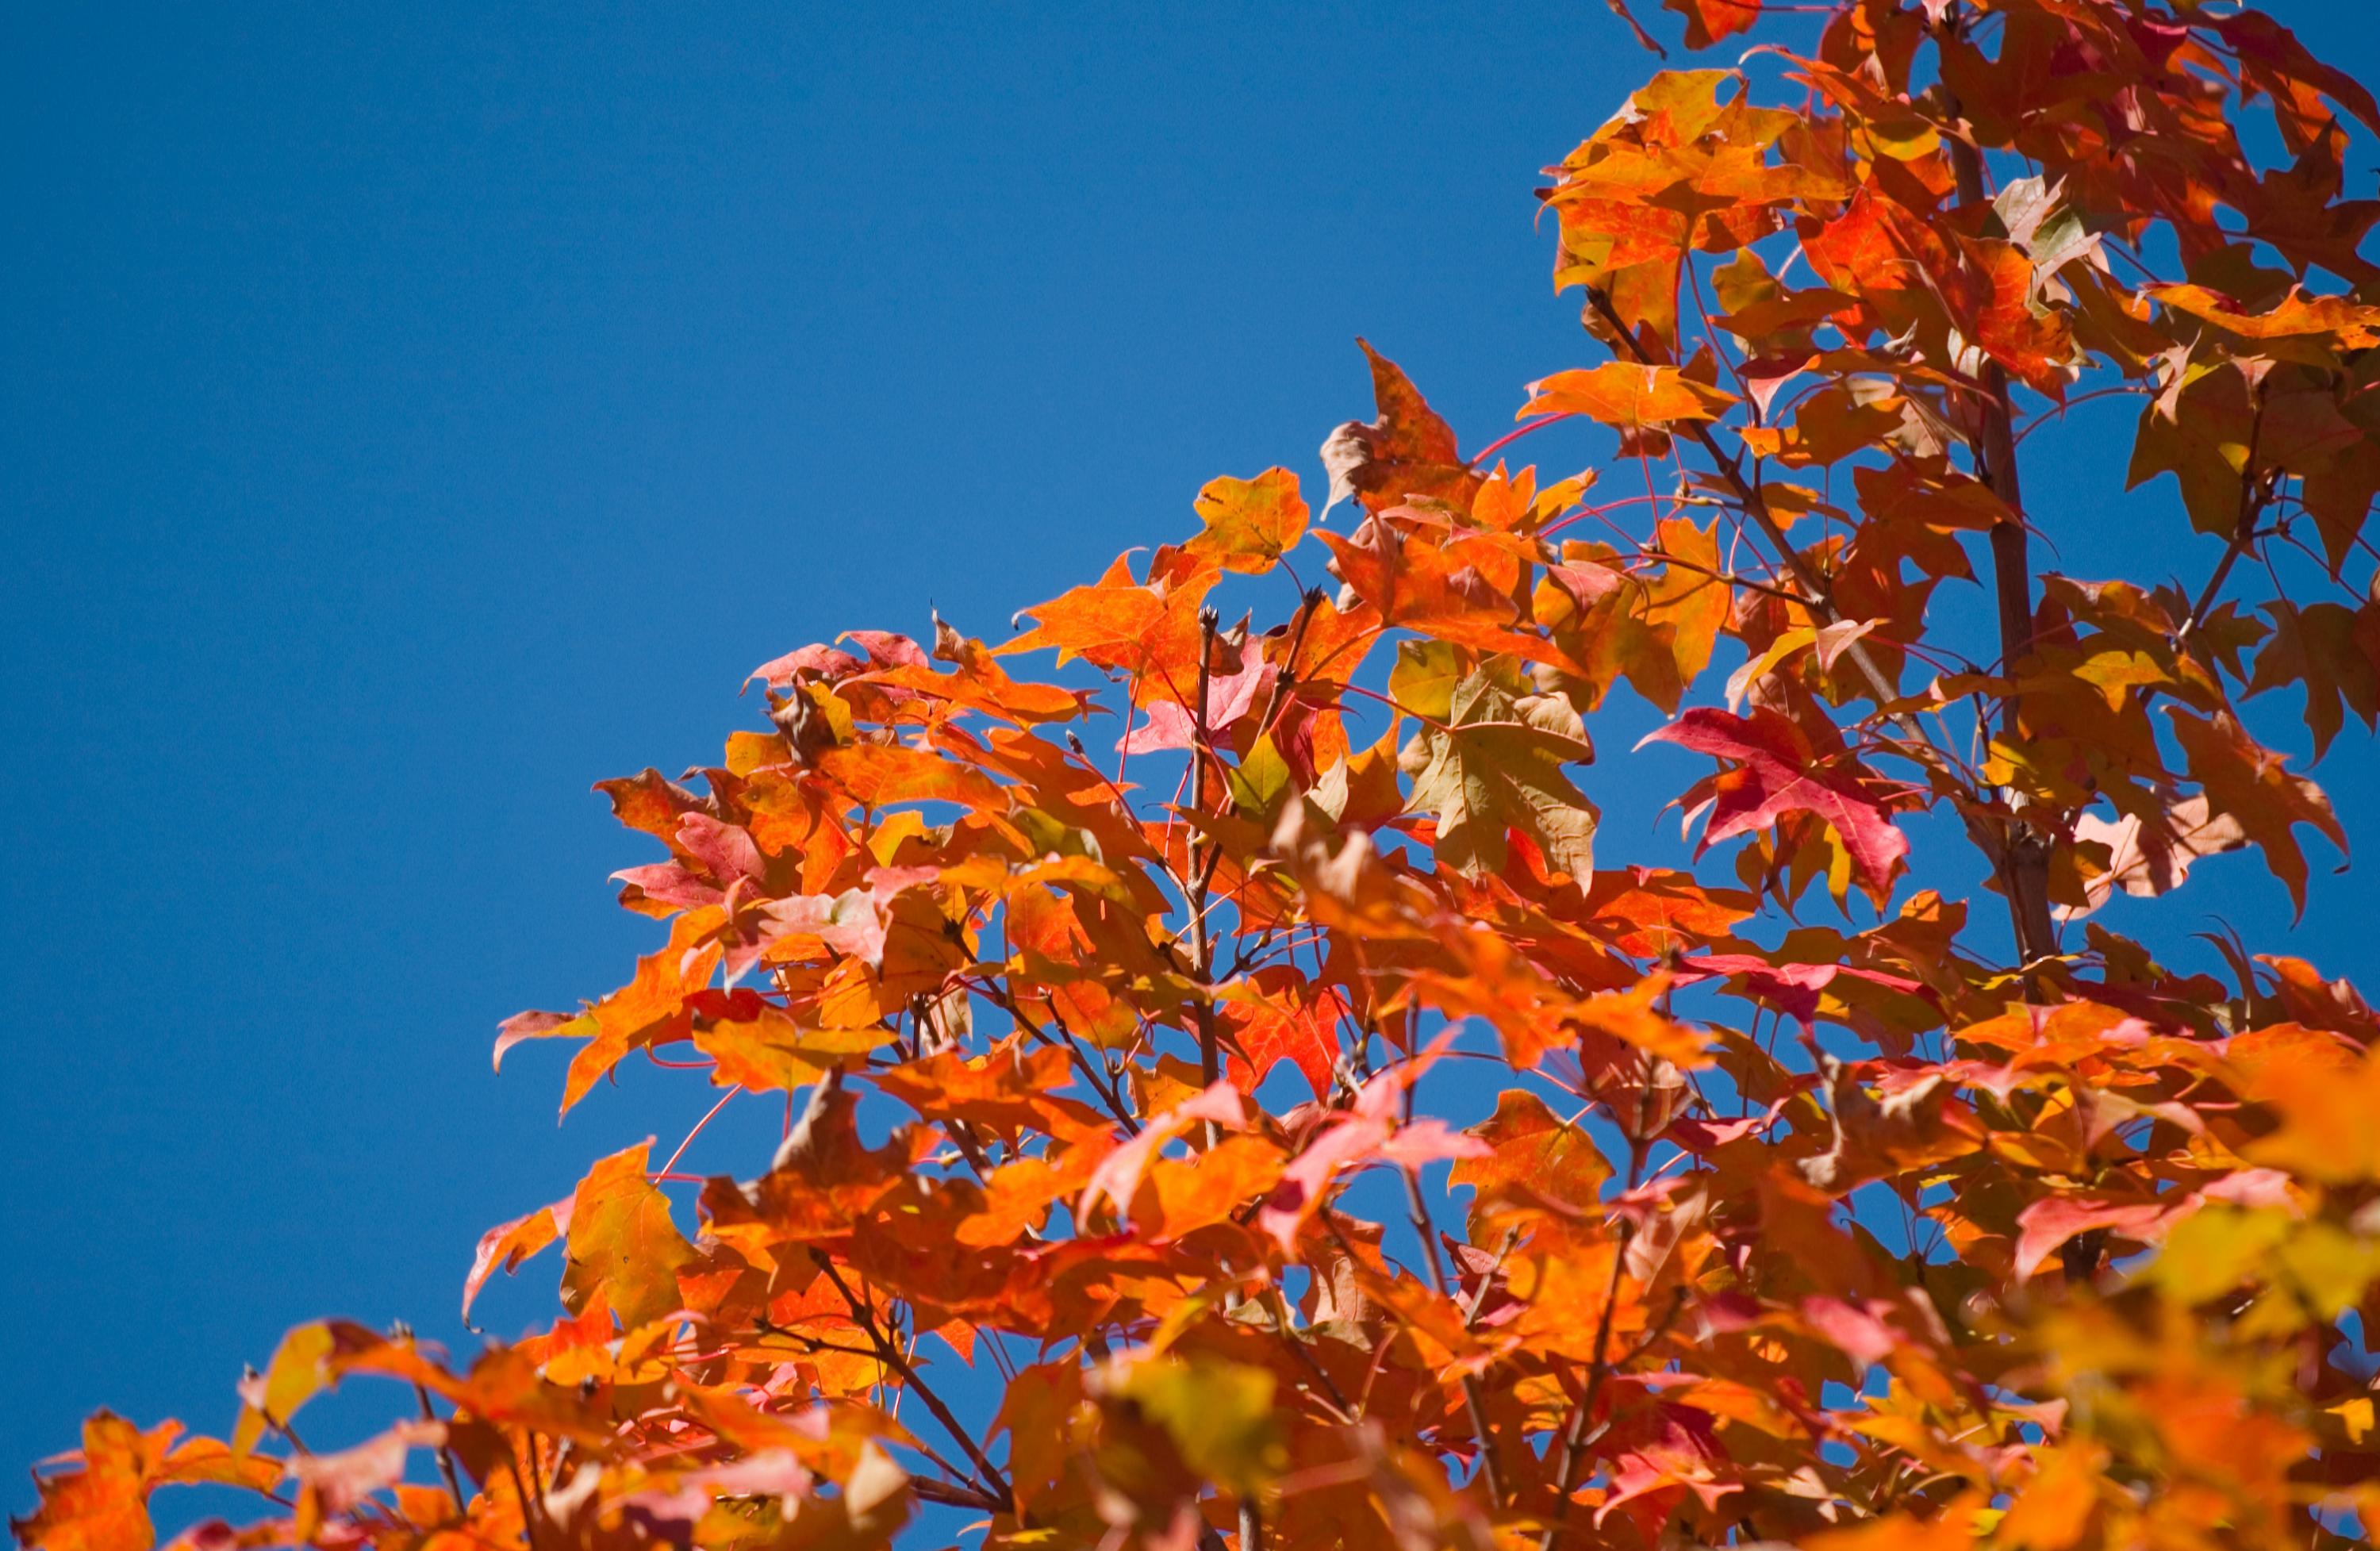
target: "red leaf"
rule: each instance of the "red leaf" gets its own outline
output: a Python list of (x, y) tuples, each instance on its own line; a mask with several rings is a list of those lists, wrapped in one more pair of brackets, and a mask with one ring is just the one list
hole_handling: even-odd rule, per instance
[(1697, 708), (1645, 737), (1737, 762), (1735, 769), (1707, 782), (1709, 812), (1699, 850), (1727, 838), (1772, 825), (1785, 812), (1809, 811), (1835, 830), (1852, 860), (1876, 891), (1888, 890), (1901, 866), (1909, 843), (1859, 774), (1826, 768), (1789, 719), (1761, 708), (1745, 719), (1713, 708)]

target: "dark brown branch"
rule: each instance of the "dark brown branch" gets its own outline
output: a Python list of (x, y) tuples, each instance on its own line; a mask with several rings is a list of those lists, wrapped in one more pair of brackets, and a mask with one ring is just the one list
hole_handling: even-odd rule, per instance
[(536, 1508), (530, 1496), (511, 1439), (507, 1436), (504, 1440), (504, 1462), (514, 1486), (521, 1512), (524, 1542), (530, 1551), (538, 1551), (539, 1544), (534, 1522)]
[(1065, 1051), (1078, 1072), (1130, 1136), (1138, 1134), (1140, 1127), (1116, 1088), (1102, 1080), (1099, 1068), (1091, 1062), (1073, 1036), (1060, 1024), (1057, 1036), (1034, 1023), (1022, 1011), (1009, 991), (987, 980), (979, 987), (986, 999), (1007, 1012), (1015, 1024), (1032, 1037)]
[(993, 1513), (1007, 1512), (1006, 1505), (978, 1489), (955, 1483), (941, 1481), (927, 1477), (911, 1477), (910, 1487), (920, 1498), (947, 1506), (965, 1508)]
[[(2013, 411), (2008, 377), (1998, 362), (1986, 359), (1983, 366), (1976, 397), (1979, 430), (1973, 446), (1983, 479), (2007, 510), (1989, 531), (2000, 645), (2000, 671), (2013, 679), (2033, 645), (2034, 624), (2029, 541), (2013, 430)], [(2029, 966), (2057, 955), (2058, 940), (2048, 891), (2049, 836), (2024, 818), (2014, 794), (2010, 794), (2010, 806), (2019, 808), (2018, 820), (2008, 838), (2002, 875), (2022, 964)], [(1956, 133), (1945, 137), (1961, 203), (1979, 206), (1985, 199), (1981, 152), (1971, 140)], [(2012, 691), (2003, 708), (2003, 733), (2014, 742), (2022, 736), (2022, 696)], [(1947, 105), (1954, 121), (1960, 113), (1954, 98)]]

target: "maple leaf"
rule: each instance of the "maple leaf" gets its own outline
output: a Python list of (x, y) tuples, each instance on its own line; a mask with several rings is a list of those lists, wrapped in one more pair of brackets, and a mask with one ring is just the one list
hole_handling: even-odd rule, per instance
[(1565, 764), (1592, 762), (1593, 753), (1575, 711), (1557, 697), (1537, 696), (1515, 699), (1483, 672), (1468, 675), (1451, 694), (1447, 718), (1418, 732), (1400, 755), (1400, 764), (1414, 779), (1410, 807), (1433, 814), (1437, 821), (1436, 853), (1440, 864), (1463, 873), (1500, 873), (1506, 864), (1508, 830), (1517, 830), (1531, 839), (1551, 866), (1582, 880), (1591, 878), (1597, 811), (1561, 770)]
[[(633, 1049), (669, 1042), (691, 1032), (691, 1015), (686, 1005), (687, 997), (709, 985), (724, 953), (719, 943), (703, 939), (713, 924), (694, 912), (679, 917), (668, 947), (640, 958), (632, 982), (592, 1005), (582, 1016), (540, 1032), (557, 1036), (584, 1032), (592, 1036), (572, 1060), (565, 1084), (562, 1109), (565, 1115)], [(497, 1046), (497, 1059), (522, 1029), (517, 1021)]]
[(1626, 429), (1677, 422), (1714, 420), (1736, 401), (1733, 395), (1694, 380), (1674, 367), (1637, 365), (1614, 361), (1590, 369), (1567, 370), (1527, 385), (1530, 396), (1518, 418), (1557, 413), (1583, 415), (1608, 425)]
[(1735, 34), (1749, 30), (1758, 22), (1763, 8), (1757, 0), (1664, 0), (1664, 8), (1687, 17), (1685, 42), (1689, 49), (1701, 50)]
[(289, 1461), (286, 1474), (301, 1487), (297, 1521), (299, 1534), (309, 1538), (324, 1515), (346, 1513), (402, 1480), (411, 1448), (443, 1446), (448, 1433), (443, 1424), (434, 1421), (405, 1421), (355, 1448), (330, 1453), (299, 1455)]
[(2313, 739), (2313, 757), (2319, 761), (2344, 723), (2343, 709), (2352, 710), (2369, 730), (2380, 716), (2380, 604), (2353, 610), (2327, 601), (2301, 606), (2281, 598), (2266, 604), (2264, 611), (2274, 620), (2274, 633), (2259, 658), (2247, 692), (2250, 697), (2291, 682), (2301, 683), (2305, 693), (2304, 719)]
[(2308, 866), (2292, 832), (2299, 824), (2311, 826), (2344, 852), (2348, 840), (2325, 796), (2311, 781), (2288, 773), (2283, 757), (2255, 743), (2228, 711), (2204, 720), (2175, 706), (2167, 708), (2187, 757), (2190, 776), (2201, 784), (2211, 815), (2228, 818), (2265, 852), (2273, 872), (2284, 884), (2300, 914), (2304, 910)]
[(1225, 1032), (1233, 1049), (1226, 1074), (1242, 1091), (1253, 1093), (1281, 1061), (1293, 1063), (1318, 1099), (1328, 1097), (1339, 1051), (1338, 1020), (1350, 1012), (1343, 996), (1332, 988), (1313, 988), (1289, 966), (1269, 966), (1216, 992), (1224, 1012)]
[(2271, 344), (2295, 339), (2326, 339), (2338, 350), (2360, 350), (2380, 342), (2380, 307), (2361, 304), (2343, 297), (2308, 297), (2293, 289), (2285, 300), (2265, 312), (2249, 312), (2232, 297), (2204, 286), (2188, 284), (2146, 286), (2143, 293), (2165, 307), (2191, 316), (2244, 340)]
[(2015, 1250), (2014, 1266), (2018, 1277), (2030, 1276), (2062, 1245), (2082, 1233), (2113, 1232), (2141, 1242), (2155, 1242), (2189, 1206), (2190, 1202), (2125, 1200), (2086, 1195), (2058, 1195), (2034, 1202), (2017, 1216), (2022, 1232)]
[(1593, 1209), (1612, 1169), (1583, 1129), (1563, 1122), (1535, 1095), (1516, 1088), (1500, 1095), (1495, 1114), (1470, 1133), (1487, 1145), (1488, 1155), (1457, 1161), (1450, 1176), (1450, 1184), (1475, 1190), (1475, 1212), (1492, 1203), (1509, 1202), (1525, 1206), (1541, 1205), (1575, 1215)]
[[(1278, 676), (1278, 668), (1249, 652), (1238, 673), (1209, 675), (1206, 709), (1207, 731), (1211, 737), (1226, 733), (1252, 711), (1262, 708)], [(1196, 725), (1186, 707), (1171, 699), (1155, 699), (1146, 707), (1147, 721), (1117, 740), (1116, 750), (1128, 755), (1193, 748), (1196, 743)]]
[(112, 1412), (101, 1411), (84, 1424), (79, 1467), (37, 1481), (42, 1504), (30, 1517), (10, 1522), (21, 1543), (53, 1551), (147, 1551), (155, 1542), (146, 1506), (150, 1486), (181, 1425), (171, 1421), (145, 1433)]
[(2074, 352), (2071, 329), (2063, 313), (2037, 300), (2036, 272), (2034, 261), (2013, 243), (1961, 236), (1959, 240), (1964, 261), (1961, 284), (1953, 293), (1959, 304), (1956, 319), (1973, 345), (2037, 391), (2062, 399)]
[(1708, 810), (1699, 851), (1731, 836), (1771, 826), (1785, 813), (1806, 810), (1827, 823), (1841, 839), (1851, 857), (1875, 891), (1888, 891), (1901, 869), (1909, 841), (1893, 824), (1884, 802), (1869, 792), (1870, 781), (1855, 769), (1828, 769), (1791, 721), (1775, 712), (1756, 708), (1748, 719), (1711, 708), (1697, 708), (1647, 736), (1644, 742), (1665, 742), (1735, 762), (1735, 768), (1695, 787)]
[(1258, 1225), (1288, 1253), (1307, 1220), (1325, 1206), (1331, 1185), (1340, 1173), (1379, 1160), (1408, 1170), (1436, 1160), (1475, 1158), (1491, 1155), (1490, 1144), (1476, 1136), (1454, 1133), (1435, 1118), (1402, 1126), (1395, 1116), (1395, 1105), (1419, 1071), (1410, 1069), (1378, 1073), (1366, 1083), (1349, 1110), (1325, 1126), (1281, 1172), (1281, 1185), (1257, 1216)]
[(1299, 493), (1296, 475), (1276, 467), (1249, 480), (1221, 478), (1210, 481), (1200, 491), (1194, 506), (1206, 530), (1187, 547), (1191, 554), (1212, 557), (1227, 570), (1253, 574), (1268, 572), (1295, 545), (1305, 529), (1309, 510)]
[(1126, 557), (1120, 557), (1098, 583), (1074, 588), (1049, 602), (1023, 612), (1037, 621), (1035, 627), (996, 649), (1001, 656), (1056, 647), (1060, 665), (1077, 656), (1100, 667), (1164, 682), (1177, 701), (1194, 693), (1201, 636), (1198, 616), (1203, 599), (1221, 572), (1211, 560), (1182, 576), (1154, 575), (1145, 583), (1134, 580)]
[(647, 1180), (648, 1145), (639, 1145), (602, 1159), (577, 1186), (566, 1228), (566, 1259), (563, 1281), (565, 1305), (574, 1313), (598, 1300), (619, 1315), (632, 1328), (684, 1305), (675, 1273), (697, 1261), (696, 1252), (673, 1225), (668, 1200)]
[(1370, 423), (1349, 421), (1337, 427), (1324, 443), (1319, 455), (1331, 479), (1325, 512), (1353, 496), (1367, 509), (1378, 513), (1415, 498), (1439, 499), (1459, 509), (1466, 509), (1481, 480), (1460, 457), (1453, 430), (1423, 399), (1401, 369), (1358, 339), (1372, 371), (1378, 417)]
[(567, 1232), (575, 1196), (540, 1208), (519, 1218), (490, 1229), (480, 1239), (464, 1286), (461, 1313), (466, 1321), (480, 1291), (500, 1264), (509, 1276), (524, 1262)]
[(2206, 797), (2202, 795), (2179, 802), (2167, 810), (2164, 824), (2150, 827), (2138, 815), (2125, 814), (2111, 822), (2088, 812), (2076, 818), (2073, 831), (2076, 842), (2106, 845), (2110, 855), (2107, 869), (2089, 879), (2083, 904), (2069, 911), (2070, 919), (2099, 908), (2117, 888), (2134, 897), (2155, 897), (2182, 885), (2196, 859), (2237, 849), (2248, 842), (2247, 833), (2230, 815), (2211, 813)]

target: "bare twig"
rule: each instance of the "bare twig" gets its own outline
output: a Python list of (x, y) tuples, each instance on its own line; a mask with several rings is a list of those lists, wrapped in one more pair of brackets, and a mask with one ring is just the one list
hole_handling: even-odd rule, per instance
[(2178, 641), (2185, 643), (2206, 624), (2232, 569), (2257, 538), (2256, 526), (2272, 496), (2274, 482), (2270, 473), (2258, 467), (2256, 459), (2265, 406), (2264, 385), (2258, 384), (2247, 454), (2242, 466), (2239, 514), (2225, 551), (2192, 607), (2190, 614), (2178, 634)]
[(917, 1394), (953, 1439), (958, 1443), (979, 1472), (978, 1480), (1005, 1509), (1014, 1501), (1010, 1484), (945, 1404), (881, 1330), (868, 1304), (852, 1290), (824, 1252), (813, 1248), (810, 1257), (847, 1303), (853, 1317), (874, 1344), (877, 1357), (901, 1375), (905, 1386)]
[[(1399, 1172), (1403, 1181), (1412, 1225), (1422, 1241), (1426, 1263), (1433, 1286), (1441, 1297), (1453, 1301), (1434, 1229), (1430, 1223), (1416, 1171), (1409, 1165), (1400, 1165)], [(1458, 1381), (1480, 1454), (1480, 1476), (1487, 1489), (1491, 1505), (1501, 1507), (1506, 1499), (1495, 1457), (1493, 1437), (1488, 1426), (1475, 1376), (1466, 1372)]]
[[(1593, 1344), (1594, 1358), (1582, 1396), (1564, 1437), (1555, 1484), (1556, 1515), (1565, 1513), (1587, 1437), (1591, 1417), (1605, 1383), (1614, 1365), (1608, 1355), (1620, 1288), (1635, 1230), (1633, 1219), (1623, 1216), (1619, 1221), (1612, 1267)], [(1638, 1095), (1636, 1123), (1629, 1127), (1629, 1158), (1624, 1194), (1633, 1193), (1641, 1183), (1651, 1144), (1645, 1133), (1651, 1098), (1652, 1058), (1645, 1060), (1645, 1077)], [(1560, 1517), (1548, 1522), (1540, 1534), (1537, 1551), (1548, 1551), (1560, 1532)]]

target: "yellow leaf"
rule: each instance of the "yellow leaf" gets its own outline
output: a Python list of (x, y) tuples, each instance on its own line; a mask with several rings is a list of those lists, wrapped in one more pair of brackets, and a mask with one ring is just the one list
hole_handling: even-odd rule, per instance
[(1130, 1400), (1169, 1435), (1185, 1464), (1228, 1490), (1245, 1496), (1257, 1492), (1286, 1468), (1287, 1455), (1273, 1405), (1276, 1377), (1266, 1370), (1201, 1354), (1186, 1358), (1160, 1357), (1135, 1363), (1111, 1383), (1109, 1393)]
[(1270, 570), (1283, 553), (1295, 546), (1306, 525), (1308, 509), (1300, 493), (1295, 474), (1276, 467), (1248, 480), (1226, 477), (1210, 480), (1198, 493), (1194, 507), (1206, 530), (1186, 547), (1194, 554), (1211, 556), (1227, 570), (1257, 575)]

